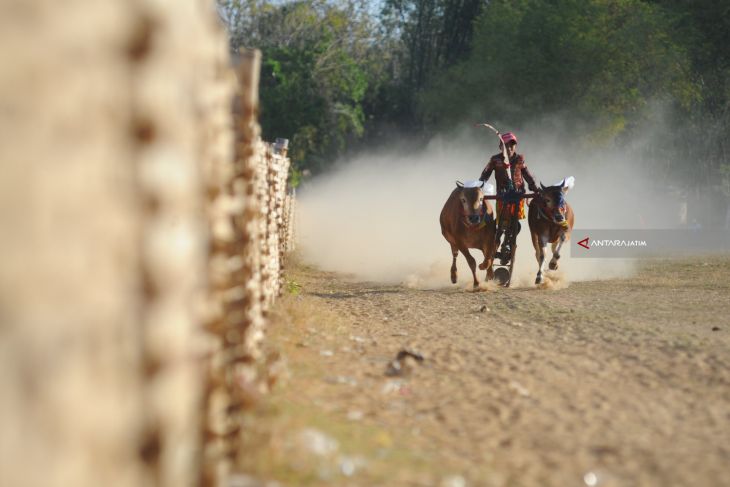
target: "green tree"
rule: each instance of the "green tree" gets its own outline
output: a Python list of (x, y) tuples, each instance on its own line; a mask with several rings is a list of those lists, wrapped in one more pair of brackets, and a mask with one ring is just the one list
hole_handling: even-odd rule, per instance
[(654, 0), (650, 3), (660, 6), (666, 10), (672, 22), (673, 39), (682, 45), (691, 57), (692, 75), (700, 95), (688, 109), (677, 113), (675, 123), (683, 129), (667, 145), (676, 157), (703, 166), (701, 171), (688, 171), (696, 187), (716, 189), (726, 194), (730, 206), (730, 193), (726, 190), (730, 164), (730, 77), (730, 2), (711, 0)]
[(557, 115), (567, 123), (564, 129), (581, 144), (608, 145), (626, 142), (634, 134), (653, 125), (665, 124), (644, 147), (647, 160), (662, 160), (656, 172), (679, 174), (695, 192), (726, 189), (730, 147), (730, 2), (712, 0), (383, 0), (381, 16), (373, 17), (371, 4), (365, 0), (219, 0), (219, 10), (230, 31), (233, 50), (241, 46), (261, 48), (264, 54), (262, 77), (262, 122), (265, 138), (284, 137), (292, 138), (291, 153), (298, 168), (322, 171), (345, 152), (387, 143), (389, 138), (407, 136), (420, 140), (463, 121), (496, 120), (517, 128), (536, 119)]
[(468, 55), (473, 35), (473, 23), (486, 2), (482, 0), (385, 0), (381, 18), (382, 24), (390, 40), (397, 40), (393, 54), (393, 60), (397, 65), (397, 69), (392, 70), (392, 83), (384, 87), (390, 92), (383, 95), (388, 99), (387, 106), (391, 107), (389, 115), (401, 123), (421, 128), (417, 104), (419, 94), (440, 71), (463, 59)]
[(690, 68), (685, 51), (672, 40), (668, 20), (659, 9), (639, 0), (565, 0), (558, 2), (547, 0), (493, 0), (478, 19), (471, 53), (467, 60), (442, 74), (421, 101), (428, 120), (435, 124), (451, 123), (466, 118), (476, 119), (489, 115), (520, 123), (545, 113), (563, 113), (577, 125), (590, 127), (589, 132), (598, 140), (610, 140), (640, 120), (648, 104), (657, 99), (671, 100), (686, 106), (698, 95), (690, 79)]
[(368, 85), (368, 66), (373, 63), (372, 22), (362, 3), (348, 2), (329, 2), (321, 0), (305, 0), (283, 3), (252, 1), (220, 1), (221, 16), (228, 24), (231, 35), (232, 50), (254, 46), (262, 50), (263, 56), (260, 93), (262, 130), (265, 138), (285, 137), (291, 139), (291, 156), (297, 170), (307, 169), (317, 172), (322, 170), (344, 151), (349, 141), (359, 138), (363, 135), (365, 118), (362, 105)]

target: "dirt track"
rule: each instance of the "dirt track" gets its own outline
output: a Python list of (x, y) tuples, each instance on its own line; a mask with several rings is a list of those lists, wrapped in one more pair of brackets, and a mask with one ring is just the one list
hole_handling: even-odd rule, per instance
[[(352, 281), (336, 275), (301, 267), (288, 274), (293, 283), (275, 315), (272, 338), (288, 361), (289, 376), (247, 425), (247, 441), (260, 452), (242, 460), (242, 468), (260, 479), (277, 479), (281, 485), (328, 485), (691, 486), (717, 486), (730, 484), (730, 320), (727, 309), (730, 292), (730, 258), (710, 258), (687, 261), (655, 261), (644, 263), (638, 276), (627, 280), (575, 283), (561, 290), (513, 289), (472, 293), (462, 289), (420, 290)], [(404, 377), (386, 377), (384, 372), (389, 361), (404, 347), (424, 355), (424, 364), (411, 363), (411, 373)]]

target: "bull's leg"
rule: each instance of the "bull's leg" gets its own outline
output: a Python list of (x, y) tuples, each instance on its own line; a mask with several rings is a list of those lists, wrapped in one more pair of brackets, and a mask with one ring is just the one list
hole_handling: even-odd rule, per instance
[(543, 280), (543, 270), (547, 245), (547, 239), (533, 235), (533, 244), (536, 250), (536, 257), (539, 267), (535, 282), (535, 284), (541, 284)]
[(558, 240), (552, 244), (552, 250), (553, 256), (549, 263), (549, 270), (558, 270), (558, 261), (560, 258), (560, 250), (562, 246), (565, 241), (565, 234), (562, 234)]
[(484, 243), (481, 250), (484, 256), (484, 258), (483, 262), (479, 264), (478, 268), (479, 270), (483, 270), (487, 269), (490, 265), (490, 258), (489, 250), (490, 246), (488, 243)]
[(482, 251), (484, 255), (484, 259), (483, 263), (479, 265), (479, 270), (487, 270), (486, 279), (488, 281), (493, 279), (494, 275), (493, 269), (494, 249), (491, 242), (484, 244)]
[(455, 245), (450, 243), (451, 247), (452, 255), (452, 265), (450, 270), (451, 272), (451, 281), (454, 285), (457, 281), (457, 272), (456, 261), (458, 254), (458, 249)]
[(476, 261), (473, 256), (471, 256), (467, 247), (460, 247), (459, 249), (466, 259), (470, 268), (472, 272), (473, 278), (473, 284), (474, 288), (478, 288), (479, 284), (476, 274)]

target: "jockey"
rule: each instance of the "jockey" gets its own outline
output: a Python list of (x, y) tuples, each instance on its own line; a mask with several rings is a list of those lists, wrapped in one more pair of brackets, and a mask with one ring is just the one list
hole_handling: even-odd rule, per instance
[[(516, 153), (517, 138), (512, 132), (501, 134), (500, 150), (502, 151), (505, 144), (509, 162), (505, 162), (503, 152), (492, 156), (482, 173), (479, 179), (486, 182), (494, 171), (498, 195), (510, 191), (525, 192), (524, 186), (526, 181), (530, 191), (536, 192), (538, 188), (532, 175), (527, 168), (523, 155)], [(498, 227), (496, 237), (498, 247), (505, 227), (516, 211), (519, 219), (525, 219), (525, 200), (521, 198), (518, 209), (513, 203), (508, 203), (509, 207), (503, 213), (501, 200), (497, 200), (497, 219)], [(501, 259), (503, 265), (509, 260), (511, 249), (506, 237), (500, 252), (497, 256)], [(520, 229), (519, 223), (517, 233)]]

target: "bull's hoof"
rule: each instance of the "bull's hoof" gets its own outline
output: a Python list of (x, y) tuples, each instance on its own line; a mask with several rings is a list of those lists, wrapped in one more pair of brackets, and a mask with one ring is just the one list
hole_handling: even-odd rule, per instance
[(558, 269), (558, 262), (556, 261), (550, 261), (549, 265), (549, 269), (554, 271)]
[(452, 284), (456, 284), (457, 280), (457, 273), (454, 271), (452, 271), (451, 274), (451, 280)]
[(543, 277), (540, 275), (539, 274), (536, 278), (535, 283), (537, 285), (541, 284), (543, 280)]

